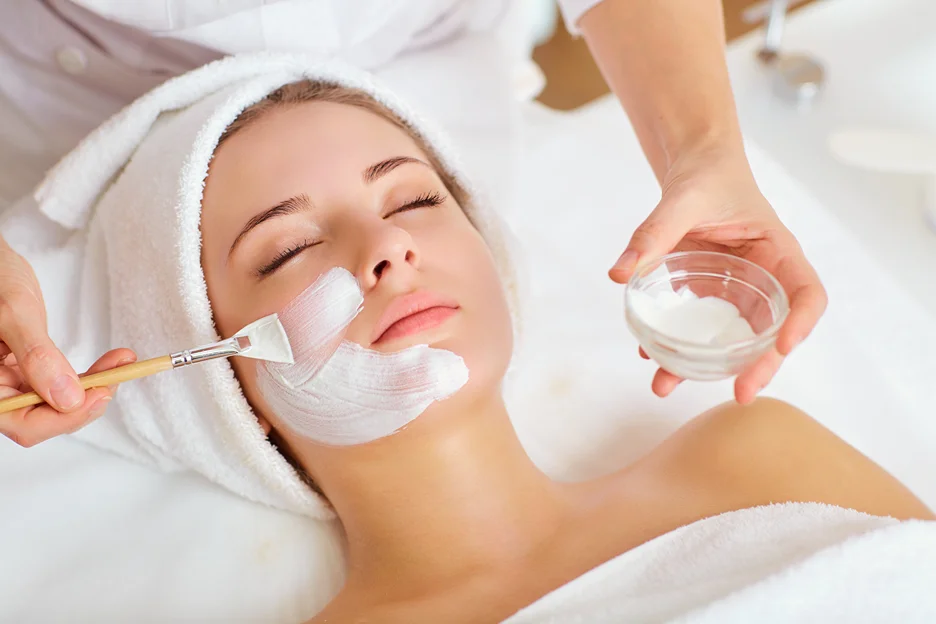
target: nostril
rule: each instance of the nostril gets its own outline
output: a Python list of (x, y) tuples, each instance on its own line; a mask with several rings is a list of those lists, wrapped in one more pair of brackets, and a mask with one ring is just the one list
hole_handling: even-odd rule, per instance
[(390, 264), (388, 260), (383, 260), (376, 265), (373, 270), (375, 277), (380, 278), (382, 274)]

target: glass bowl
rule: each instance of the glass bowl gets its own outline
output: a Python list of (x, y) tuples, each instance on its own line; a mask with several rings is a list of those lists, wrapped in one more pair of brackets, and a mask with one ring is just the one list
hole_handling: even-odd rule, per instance
[[(768, 271), (749, 261), (724, 253), (700, 251), (688, 251), (669, 254), (642, 268), (632, 277), (625, 291), (625, 316), (630, 330), (638, 340), (645, 353), (667, 371), (684, 379), (710, 381), (733, 377), (747, 368), (774, 346), (778, 332), (789, 312), (788, 298), (779, 282)], [(734, 330), (719, 333), (717, 338), (705, 339), (699, 324), (707, 321), (703, 317), (714, 307), (722, 319), (726, 309), (724, 304), (709, 300), (705, 302), (709, 309), (683, 308), (690, 316), (671, 317), (666, 323), (658, 312), (663, 301), (671, 309), (688, 299), (699, 299), (713, 297), (732, 304), (751, 328), (737, 331), (737, 321), (732, 321)]]

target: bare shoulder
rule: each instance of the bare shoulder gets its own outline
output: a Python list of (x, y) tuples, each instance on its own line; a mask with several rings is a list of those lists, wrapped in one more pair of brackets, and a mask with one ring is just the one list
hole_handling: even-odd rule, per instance
[(903, 485), (879, 466), (798, 408), (779, 400), (762, 398), (747, 406), (731, 403), (722, 405), (702, 414), (676, 432), (647, 459), (670, 475), (685, 483), (691, 483), (717, 506), (736, 508), (776, 502), (823, 502), (872, 514), (906, 518), (934, 518), (933, 513)]

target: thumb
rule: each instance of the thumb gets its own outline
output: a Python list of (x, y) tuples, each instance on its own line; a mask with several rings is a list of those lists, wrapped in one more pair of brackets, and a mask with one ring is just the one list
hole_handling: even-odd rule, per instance
[(625, 283), (631, 278), (638, 268), (672, 251), (694, 226), (691, 214), (686, 210), (682, 209), (677, 202), (664, 198), (655, 208), (647, 218), (634, 232), (625, 250), (609, 272), (611, 279), (619, 283)]
[(81, 406), (84, 400), (84, 391), (79, 383), (78, 376), (65, 357), (48, 336), (40, 314), (20, 313), (6, 319), (0, 326), (0, 336), (13, 354), (27, 384), (47, 402), (59, 411), (71, 411)]

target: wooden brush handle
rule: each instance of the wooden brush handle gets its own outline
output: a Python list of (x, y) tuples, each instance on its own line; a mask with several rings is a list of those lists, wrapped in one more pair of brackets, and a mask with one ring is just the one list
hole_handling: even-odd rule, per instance
[[(113, 385), (159, 373), (173, 368), (170, 356), (167, 355), (138, 362), (96, 373), (80, 377), (80, 383), (84, 389)], [(30, 392), (0, 401), (0, 414), (44, 403), (44, 399), (34, 392)]]

